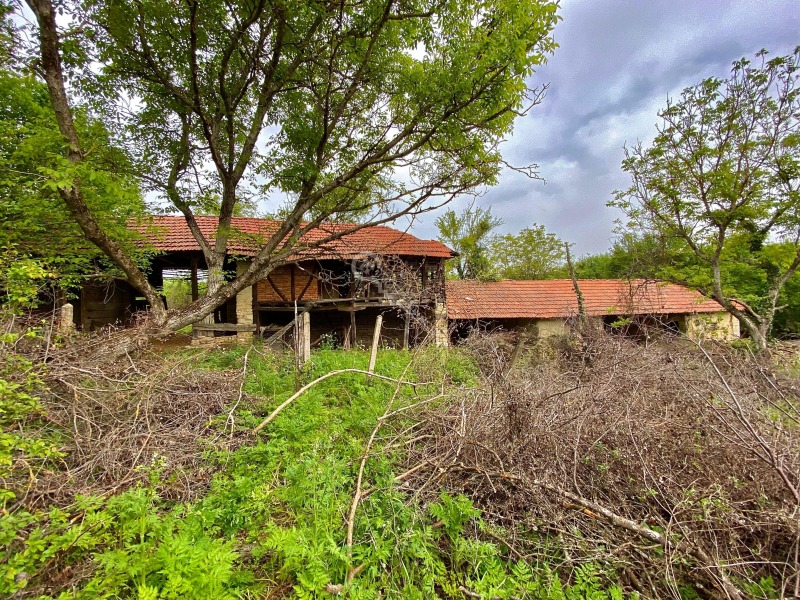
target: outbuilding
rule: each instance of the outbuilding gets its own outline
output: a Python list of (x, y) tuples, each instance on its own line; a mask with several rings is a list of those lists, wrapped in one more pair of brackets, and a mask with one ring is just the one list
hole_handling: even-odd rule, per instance
[[(583, 297), (587, 316), (601, 321), (608, 328), (624, 329), (628, 333), (645, 335), (654, 330), (680, 332), (693, 339), (731, 340), (739, 337), (739, 322), (718, 303), (685, 286), (659, 281), (638, 279), (634, 280), (578, 280), (578, 286)], [(484, 282), (469, 280), (448, 281), (446, 285), (447, 315), (451, 328), (457, 336), (474, 326), (512, 330), (525, 330), (541, 338), (566, 333), (567, 321), (579, 315), (578, 297), (572, 279), (555, 280), (505, 280)]]

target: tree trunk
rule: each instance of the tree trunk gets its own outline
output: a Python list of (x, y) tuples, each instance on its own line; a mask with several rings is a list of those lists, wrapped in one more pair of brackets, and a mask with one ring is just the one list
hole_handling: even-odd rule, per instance
[[(39, 42), (42, 68), (50, 99), (59, 129), (67, 144), (67, 160), (73, 164), (80, 164), (83, 160), (83, 152), (67, 96), (60, 55), (60, 41), (57, 28), (55, 11), (51, 0), (27, 0), (28, 5), (35, 15), (39, 26)], [(129, 283), (142, 293), (150, 304), (153, 315), (156, 320), (163, 320), (166, 312), (162, 304), (157, 290), (149, 283), (145, 274), (125, 252), (114, 239), (110, 238), (98, 223), (86, 203), (82, 193), (79, 180), (75, 179), (68, 187), (59, 187), (59, 193), (87, 239), (103, 251), (125, 274)]]
[(717, 259), (712, 262), (714, 299), (722, 305), (725, 310), (735, 317), (739, 322), (741, 327), (749, 334), (759, 352), (763, 352), (767, 350), (768, 346), (768, 336), (772, 322), (771, 315), (761, 316), (749, 315), (728, 298), (723, 292), (721, 278), (721, 270)]
[(740, 324), (745, 324), (745, 327), (759, 352), (765, 352), (768, 348), (768, 335), (761, 327), (748, 321), (743, 321), (739, 318)]

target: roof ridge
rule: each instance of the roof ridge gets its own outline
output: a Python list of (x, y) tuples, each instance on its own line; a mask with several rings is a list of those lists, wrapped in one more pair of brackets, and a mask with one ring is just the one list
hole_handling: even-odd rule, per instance
[[(327, 222), (309, 228), (299, 240), (306, 245), (300, 247), (292, 260), (320, 258), (339, 258), (350, 259), (374, 254), (449, 258), (454, 255), (453, 251), (440, 241), (422, 239), (409, 232), (384, 225)], [(151, 214), (130, 222), (129, 226), (144, 235), (155, 249), (166, 252), (191, 251), (200, 251), (199, 245), (192, 234), (183, 215), (155, 215)], [(232, 217), (231, 226), (243, 235), (231, 237), (228, 246), (228, 253), (245, 256), (256, 256), (258, 247), (251, 237), (271, 235), (281, 220), (258, 217)], [(198, 227), (208, 237), (215, 237), (219, 220), (217, 216), (196, 216)], [(336, 235), (335, 239), (326, 239), (332, 235)]]

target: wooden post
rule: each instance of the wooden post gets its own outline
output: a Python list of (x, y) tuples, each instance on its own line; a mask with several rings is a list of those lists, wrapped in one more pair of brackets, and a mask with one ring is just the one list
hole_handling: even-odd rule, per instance
[(517, 338), (516, 344), (507, 365), (507, 372), (509, 372), (513, 369), (517, 362), (521, 354), (525, 344), (527, 340), (527, 335), (525, 331), (520, 331)]
[(355, 304), (354, 300), (351, 307), (350, 316), (350, 328), (351, 348), (355, 348), (357, 340), (356, 322), (355, 309)]
[(343, 328), (343, 340), (342, 342), (344, 350), (351, 350), (351, 326), (349, 325), (344, 327)]
[(310, 358), (311, 354), (311, 338), (310, 313), (307, 311), (298, 315), (297, 320), (296, 352), (297, 364), (301, 369)]
[[(380, 340), (380, 334), (382, 325), (383, 315), (379, 314), (376, 319), (374, 332), (368, 370), (371, 375), (374, 371), (378, 347)], [(367, 381), (370, 381), (370, 375), (367, 375)]]
[(410, 308), (407, 307), (405, 311), (405, 318), (403, 336), (403, 349), (408, 349), (409, 345), (410, 321)]
[(446, 308), (444, 302), (436, 302), (434, 305), (434, 342), (436, 347), (448, 347), (449, 335)]
[(193, 303), (199, 299), (198, 272), (198, 260), (195, 256), (191, 261), (191, 297)]

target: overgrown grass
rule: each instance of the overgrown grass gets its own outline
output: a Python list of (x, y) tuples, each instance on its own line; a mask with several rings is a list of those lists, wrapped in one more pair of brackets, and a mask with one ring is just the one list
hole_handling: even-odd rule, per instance
[[(330, 598), (332, 594), (348, 598), (601, 598), (622, 596), (616, 588), (605, 590), (591, 564), (578, 573), (571, 586), (564, 586), (548, 567), (508, 558), (505, 547), (494, 542), (477, 511), (465, 497), (440, 494), (438, 502), (424, 505), (394, 481), (402, 456), (404, 417), (395, 418), (383, 428), (367, 459), (363, 487), (368, 492), (356, 511), (352, 549), (346, 543), (347, 518), (355, 491), (355, 480), (368, 439), (392, 396), (397, 407), (437, 396), (443, 385), (470, 386), (478, 377), (475, 365), (459, 353), (429, 349), (417, 354), (386, 350), (379, 354), (376, 372), (390, 377), (433, 384), (413, 388), (350, 373), (334, 377), (312, 387), (248, 444), (232, 452), (209, 451), (205, 459), (218, 469), (206, 495), (194, 503), (168, 503), (155, 493), (163, 465), (156, 456), (150, 461), (149, 484), (109, 498), (81, 498), (72, 506), (31, 513), (19, 509), (3, 515), (0, 537), (5, 552), (0, 562), (0, 594), (35, 592), (34, 598), (114, 598)], [(246, 408), (218, 416), (218, 429), (250, 430), (300, 386), (332, 370), (368, 367), (367, 352), (321, 350), (302, 373), (296, 373), (291, 356), (253, 348), (249, 354), (245, 392), (252, 401)], [(210, 351), (194, 362), (194, 369), (228, 372), (241, 368), (246, 348)]]

